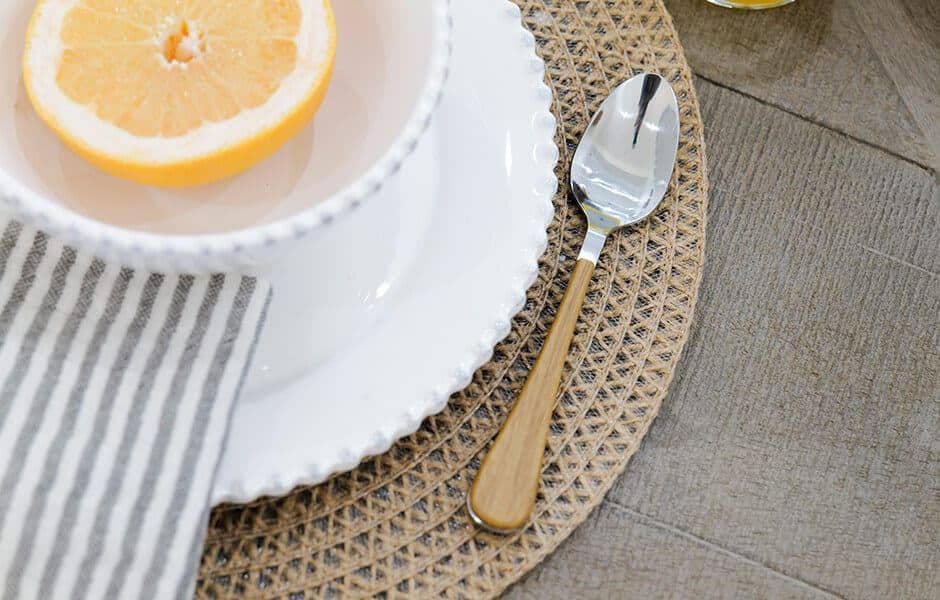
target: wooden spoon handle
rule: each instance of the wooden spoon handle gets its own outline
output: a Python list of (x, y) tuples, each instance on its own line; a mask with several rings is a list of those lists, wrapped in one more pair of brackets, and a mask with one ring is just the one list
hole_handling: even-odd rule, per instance
[(496, 531), (512, 531), (524, 526), (533, 510), (540, 479), (541, 466), (549, 426), (564, 366), (579, 315), (595, 266), (590, 260), (580, 259), (576, 264), (574, 271), (545, 343), (529, 375), (520, 395), (489, 452), (484, 459), (471, 489), (468, 502), (472, 517), (481, 525)]

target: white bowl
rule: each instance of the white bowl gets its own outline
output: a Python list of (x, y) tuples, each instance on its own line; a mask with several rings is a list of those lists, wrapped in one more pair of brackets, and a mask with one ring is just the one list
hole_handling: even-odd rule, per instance
[(427, 128), (443, 88), (451, 46), (450, 0), (334, 0), (338, 38), (336, 68), (329, 92), (313, 123), (272, 157), (243, 174), (218, 183), (187, 190), (166, 190), (136, 185), (105, 175), (72, 153), (37, 118), (24, 92), (20, 62), (26, 27), (35, 0), (3, 0), (0, 9), (0, 203), (23, 220), (103, 258), (140, 268), (168, 271), (198, 272), (244, 270), (271, 261), (295, 241), (327, 226), (363, 204), (397, 171)]

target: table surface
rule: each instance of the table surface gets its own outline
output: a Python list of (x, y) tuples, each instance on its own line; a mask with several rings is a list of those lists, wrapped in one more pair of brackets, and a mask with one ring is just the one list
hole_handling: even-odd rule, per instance
[(711, 187), (706, 268), (690, 338), (663, 408), (637, 455), (601, 506), (543, 565), (509, 590), (507, 598), (935, 598), (940, 585), (940, 184), (940, 3), (935, 0), (801, 0), (789, 7), (756, 13), (715, 8), (700, 0), (666, 0), (694, 73), (704, 119)]

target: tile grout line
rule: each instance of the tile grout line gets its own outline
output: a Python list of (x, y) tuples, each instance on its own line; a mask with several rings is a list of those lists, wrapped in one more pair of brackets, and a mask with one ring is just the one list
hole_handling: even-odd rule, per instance
[(640, 524), (655, 528), (671, 534), (740, 562), (744, 562), (761, 570), (768, 572), (797, 586), (823, 595), (828, 598), (842, 599), (843, 597), (818, 585), (787, 574), (756, 560), (731, 550), (674, 526), (634, 510), (615, 500), (606, 497), (603, 502), (626, 514)]
[[(895, 264), (913, 269), (921, 272), (932, 278), (937, 278), (938, 274), (926, 268), (900, 258), (888, 253), (852, 240), (845, 240), (841, 243), (847, 247), (855, 247), (884, 259)], [(828, 233), (826, 229), (820, 226), (805, 221), (803, 222), (813, 230), (824, 234)], [(836, 240), (838, 244), (840, 240)]]
[(888, 261), (920, 271), (933, 278), (937, 278), (938, 274), (928, 269), (909, 262), (896, 257), (871, 247), (859, 244), (860, 248)]
[(920, 168), (930, 173), (935, 173), (933, 168), (916, 160), (900, 154), (887, 148), (854, 136), (844, 131), (835, 128), (823, 122), (816, 120), (754, 95), (713, 79), (698, 72), (694, 72), (695, 77), (699, 78), (717, 87), (755, 101), (763, 105), (780, 111), (806, 122), (869, 147), (880, 151), (893, 157)]
[(897, 93), (905, 109), (918, 130), (923, 135), (928, 149), (934, 154), (935, 160), (940, 158), (937, 154), (937, 148), (933, 143), (929, 132), (925, 130), (920, 120), (915, 116), (915, 112), (908, 99), (907, 95), (903, 93), (896, 79), (890, 75), (894, 70), (887, 64), (883, 55), (876, 48), (872, 42), (871, 33), (860, 17), (857, 4), (852, 7), (852, 14), (858, 27), (863, 33), (864, 40), (871, 54), (875, 56), (882, 69), (888, 74), (888, 78)]
[[(890, 262), (922, 272), (932, 278), (937, 278), (940, 274), (934, 272), (926, 268), (900, 258), (888, 253), (849, 239), (835, 239), (836, 243), (848, 249), (857, 248), (869, 252)], [(814, 224), (807, 221), (800, 222), (813, 230), (824, 234), (828, 234), (828, 230), (823, 227)], [(722, 193), (740, 200), (747, 200), (739, 193), (732, 190), (722, 190)]]

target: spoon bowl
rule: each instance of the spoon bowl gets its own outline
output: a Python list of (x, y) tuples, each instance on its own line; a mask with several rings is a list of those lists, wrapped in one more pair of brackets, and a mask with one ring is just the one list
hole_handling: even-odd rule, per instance
[(640, 74), (619, 85), (602, 104), (585, 131), (572, 161), (570, 183), (573, 194), (588, 219), (589, 230), (588, 241), (644, 219), (658, 206), (665, 194), (674, 168), (679, 136), (679, 117), (677, 100), (671, 87), (661, 76), (654, 74)]

